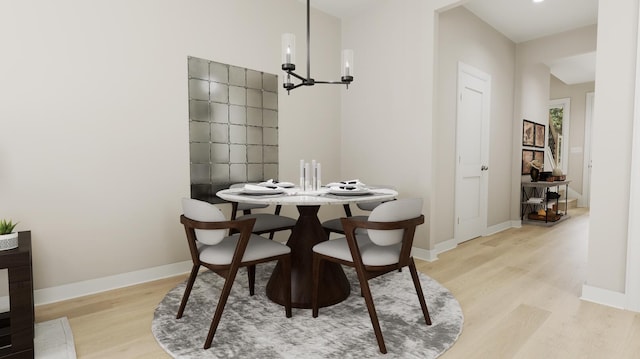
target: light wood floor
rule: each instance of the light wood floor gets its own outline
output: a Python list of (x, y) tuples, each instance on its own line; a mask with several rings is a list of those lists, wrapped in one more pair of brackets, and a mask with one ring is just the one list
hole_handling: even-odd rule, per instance
[[(441, 254), (436, 262), (418, 262), (419, 269), (449, 288), (461, 304), (465, 318), (463, 332), (454, 346), (441, 357), (445, 359), (470, 358), (640, 358), (640, 314), (585, 302), (579, 299), (586, 272), (588, 212), (581, 209), (572, 209), (570, 219), (553, 227), (547, 228), (529, 225), (469, 241), (448, 252)], [(170, 358), (157, 344), (150, 329), (154, 308), (167, 292), (186, 277), (182, 276), (36, 308), (36, 322), (67, 316), (71, 322), (78, 358)], [(296, 311), (294, 315), (305, 315), (304, 311)], [(376, 345), (372, 332), (371, 345)]]

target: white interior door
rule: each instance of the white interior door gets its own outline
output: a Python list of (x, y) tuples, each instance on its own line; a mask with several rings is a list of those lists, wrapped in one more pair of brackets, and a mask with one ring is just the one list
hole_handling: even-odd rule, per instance
[(488, 159), (489, 149), (489, 124), (491, 76), (464, 63), (458, 63), (458, 86), (456, 140), (456, 160), (455, 211), (454, 237), (457, 243), (484, 235), (487, 227), (487, 202), (489, 163)]

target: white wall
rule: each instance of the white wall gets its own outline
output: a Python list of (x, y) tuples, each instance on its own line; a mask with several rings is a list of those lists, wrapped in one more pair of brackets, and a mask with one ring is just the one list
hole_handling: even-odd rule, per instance
[(488, 211), (487, 226), (502, 224), (510, 221), (511, 185), (512, 171), (511, 162), (513, 101), (513, 93), (515, 62), (515, 44), (465, 8), (461, 6), (439, 14), (437, 57), (437, 70), (438, 74), (436, 107), (439, 111), (434, 119), (434, 142), (435, 146), (434, 165), (435, 188), (434, 199), (437, 210), (433, 213), (434, 221), (434, 242), (438, 243), (454, 238), (455, 190), (455, 166), (458, 62), (461, 61), (489, 74), (492, 78), (490, 124), (490, 140)]
[(625, 293), (625, 285), (627, 231), (629, 204), (629, 189), (632, 125), (634, 106), (638, 12), (638, 2), (633, 0), (622, 0), (614, 2), (599, 1), (598, 34), (598, 46), (596, 72), (594, 116), (592, 127), (592, 161), (590, 226), (588, 264), (586, 285), (615, 293)]
[[(18, 230), (32, 230), (35, 288), (45, 288), (188, 260), (183, 230), (179, 225), (180, 198), (189, 195), (187, 56), (194, 56), (280, 75), (280, 37), (283, 32), (295, 32), (298, 39), (298, 60), (304, 70), (305, 52), (305, 5), (295, 0), (245, 0), (133, 1), (13, 0), (0, 2), (0, 30), (3, 54), (0, 58), (0, 130), (0, 217), (20, 222)], [(299, 158), (321, 160), (326, 178), (339, 177), (340, 91), (339, 87), (300, 88), (289, 96), (280, 92), (280, 171), (282, 180), (296, 178)], [(339, 76), (341, 22), (333, 17), (312, 11), (313, 73), (319, 78)]]

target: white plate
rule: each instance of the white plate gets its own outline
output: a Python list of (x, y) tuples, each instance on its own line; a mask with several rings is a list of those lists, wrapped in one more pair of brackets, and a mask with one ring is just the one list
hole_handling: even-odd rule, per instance
[(285, 191), (281, 188), (272, 188), (264, 187), (256, 185), (246, 184), (242, 189), (241, 194), (252, 195), (261, 195), (276, 194), (280, 194), (284, 192)]
[(330, 187), (328, 193), (335, 195), (348, 196), (356, 196), (369, 194), (371, 193), (369, 189), (360, 187), (350, 186), (338, 186)]
[(246, 188), (239, 192), (240, 194), (249, 195), (267, 195), (280, 194), (284, 193), (284, 190), (280, 188), (270, 189), (272, 188), (266, 188), (258, 190), (256, 189), (246, 189)]

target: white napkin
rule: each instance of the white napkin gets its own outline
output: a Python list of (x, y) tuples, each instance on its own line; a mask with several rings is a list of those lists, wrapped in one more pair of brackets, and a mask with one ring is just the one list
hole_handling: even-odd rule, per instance
[(275, 187), (288, 188), (293, 187), (296, 185), (290, 182), (281, 182), (271, 179), (267, 180), (267, 181), (259, 183), (260, 186), (267, 187)]
[(264, 186), (259, 185), (245, 184), (243, 188), (245, 189), (243, 190), (256, 191), (263, 191), (269, 188), (265, 188)]
[(354, 179), (352, 180), (348, 180), (337, 182), (332, 182), (327, 184), (326, 187), (330, 187), (349, 186), (354, 186), (359, 188), (363, 188), (367, 186), (363, 183), (358, 180), (360, 179)]

